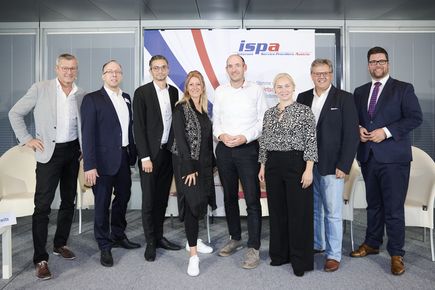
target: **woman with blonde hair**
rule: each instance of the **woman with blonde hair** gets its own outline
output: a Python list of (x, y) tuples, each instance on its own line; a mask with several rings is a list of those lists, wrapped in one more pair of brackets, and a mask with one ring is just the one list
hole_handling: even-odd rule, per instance
[(277, 105), (267, 110), (264, 115), (262, 135), (259, 140), (259, 161), (261, 165), (258, 177), (261, 182), (265, 181), (268, 195), (269, 220), (270, 224), (270, 240), (269, 253), (272, 266), (277, 266), (291, 262), (294, 274), (299, 277), (304, 275), (305, 271), (313, 270), (314, 262), (312, 246), (313, 242), (313, 166), (317, 159), (316, 123), (314, 115), (309, 107), (295, 102), (293, 98), (295, 89), (293, 78), (288, 73), (280, 73), (274, 79), (273, 86), (279, 101)]
[(216, 208), (213, 175), (214, 160), (212, 134), (212, 125), (207, 112), (207, 98), (203, 76), (197, 71), (191, 71), (186, 78), (183, 97), (176, 105), (173, 115), (172, 122), (174, 137), (174, 142), (172, 146), (174, 173), (177, 191), (179, 214), (180, 221), (184, 221), (188, 244), (186, 248), (190, 253), (189, 265), (187, 272), (189, 276), (199, 276), (199, 259), (197, 253), (210, 253), (214, 250), (202, 242), (198, 237), (198, 225), (199, 219), (203, 218), (207, 212), (208, 204), (214, 209)]

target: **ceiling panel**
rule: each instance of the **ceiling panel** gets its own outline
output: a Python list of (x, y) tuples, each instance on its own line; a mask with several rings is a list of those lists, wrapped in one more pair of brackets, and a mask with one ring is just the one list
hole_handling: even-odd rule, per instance
[(429, 0), (278, 0), (138, 0), (13, 0), (3, 0), (0, 12), (0, 22), (26, 22), (79, 21), (144, 20), (217, 20), (267, 19), (332, 20), (435, 20), (435, 0)]

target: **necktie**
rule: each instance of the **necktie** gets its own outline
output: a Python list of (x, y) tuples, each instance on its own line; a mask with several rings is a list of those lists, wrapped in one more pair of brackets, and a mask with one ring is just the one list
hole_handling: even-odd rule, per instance
[(374, 86), (370, 100), (369, 104), (368, 113), (371, 116), (369, 117), (373, 117), (373, 113), (374, 114), (377, 101), (378, 94), (379, 92), (379, 88), (381, 84), (380, 82), (376, 82), (375, 81)]

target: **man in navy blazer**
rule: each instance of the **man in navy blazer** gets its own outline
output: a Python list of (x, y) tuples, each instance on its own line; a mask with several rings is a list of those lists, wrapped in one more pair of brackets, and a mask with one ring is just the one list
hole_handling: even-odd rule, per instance
[(333, 66), (331, 61), (327, 59), (315, 59), (311, 65), (311, 77), (315, 86), (315, 88), (299, 94), (297, 101), (311, 107), (316, 119), (318, 152), (319, 160), (314, 167), (314, 252), (325, 252), (327, 258), (323, 269), (328, 272), (336, 271), (339, 267), (341, 259), (342, 239), (342, 213), (344, 182), (345, 175), (349, 174), (359, 142), (358, 121), (354, 100), (352, 94), (341, 90), (332, 85), (333, 73)]
[(359, 117), (360, 131), (360, 143), (357, 154), (357, 158), (360, 162), (366, 187), (367, 211), (367, 229), (364, 243), (356, 250), (351, 253), (351, 257), (363, 257), (369, 254), (378, 254), (382, 243), (385, 225), (388, 238), (387, 249), (391, 257), (391, 270), (394, 275), (402, 275), (405, 270), (403, 259), (405, 253), (403, 249), (405, 238), (404, 204), (408, 186), (410, 170), (410, 163), (412, 159), (410, 132), (422, 123), (422, 112), (412, 84), (393, 79), (389, 75), (389, 60), (387, 51), (380, 47), (373, 47), (367, 52), (368, 69), (373, 81), (355, 89), (354, 95)]
[(134, 125), (134, 131), (139, 159), (138, 164), (140, 172), (142, 195), (142, 223), (147, 244), (144, 256), (145, 260), (151, 262), (155, 260), (157, 247), (169, 250), (180, 250), (182, 247), (169, 241), (163, 236), (163, 226), (173, 174), (172, 163), (172, 154), (169, 150), (168, 144), (172, 144), (173, 134), (171, 129), (172, 117), (172, 112), (178, 99), (178, 90), (167, 83), (169, 68), (168, 60), (163, 55), (154, 55), (149, 62), (149, 70), (153, 81), (137, 88), (134, 95), (133, 107), (135, 120)]
[[(111, 60), (102, 66), (104, 86), (99, 90), (85, 95), (81, 108), (82, 118), (82, 136), (85, 179), (92, 186), (95, 199), (94, 234), (101, 253), (101, 265), (108, 267), (113, 266), (113, 260), (111, 252), (111, 247), (122, 247), (128, 249), (140, 248), (140, 245), (129, 241), (125, 234), (127, 222), (125, 218), (127, 206), (131, 193), (131, 175), (130, 166), (134, 165), (136, 160), (136, 150), (133, 138), (131, 100), (129, 95), (122, 92), (119, 86), (122, 80), (122, 67), (116, 60)], [(113, 192), (115, 196), (112, 203), (111, 219), (109, 227), (109, 208)]]

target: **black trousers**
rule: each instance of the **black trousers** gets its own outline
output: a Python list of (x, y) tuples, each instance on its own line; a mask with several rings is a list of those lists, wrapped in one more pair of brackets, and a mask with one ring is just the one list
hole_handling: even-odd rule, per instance
[(198, 217), (194, 216), (191, 211), (189, 206), (186, 202), (185, 207), (185, 211), (184, 220), (186, 236), (190, 247), (194, 247), (198, 244), (197, 243), (199, 228), (199, 221)]
[(258, 152), (259, 146), (257, 141), (256, 141), (233, 148), (227, 147), (220, 141), (216, 148), (216, 161), (219, 173), (221, 183), (223, 187), (226, 218), (230, 234), (232, 239), (237, 240), (241, 240), (241, 227), (239, 206), (238, 202), (239, 178), (242, 185), (247, 206), (248, 241), (246, 246), (258, 249), (260, 248), (261, 228), (261, 220), (260, 187), (258, 179), (259, 166), (258, 159)]
[(385, 226), (388, 238), (387, 249), (391, 256), (404, 256), (405, 252), (403, 249), (405, 241), (405, 227), (404, 204), (408, 187), (410, 171), (410, 162), (398, 163), (381, 163), (377, 162), (372, 153), (366, 163), (361, 163), (361, 167), (366, 187), (367, 213), (367, 228), (366, 232), (365, 243), (374, 248), (378, 248), (383, 244), (384, 226)]
[(34, 201), (35, 207), (32, 217), (32, 232), (34, 247), (34, 252), (33, 261), (35, 264), (45, 260), (48, 261), (49, 256), (46, 249), (48, 230), (49, 217), (51, 210), (51, 205), (53, 201), (58, 184), (60, 183), (60, 192), (61, 202), (57, 219), (57, 226), (54, 238), (54, 247), (60, 247), (66, 245), (70, 232), (75, 206), (75, 199), (77, 191), (77, 181), (79, 166), (80, 149), (78, 140), (76, 140), (71, 142), (56, 144), (54, 152), (50, 160), (46, 163), (37, 163), (36, 168), (36, 185)]
[(140, 174), (142, 194), (142, 221), (145, 237), (147, 243), (152, 243), (162, 238), (163, 236), (163, 225), (165, 217), (166, 208), (168, 203), (169, 193), (173, 175), (172, 158), (172, 153), (165, 148), (161, 148), (156, 158), (152, 160), (153, 164), (153, 169), (152, 173), (145, 173), (142, 169), (141, 159), (137, 162), (140, 170)]
[[(95, 185), (93, 186), (93, 190), (95, 201), (94, 226), (94, 234), (100, 250), (108, 250), (112, 248), (112, 240), (121, 240), (126, 237), (125, 232), (127, 223), (125, 219), (127, 207), (131, 194), (131, 187), (132, 183), (131, 178), (131, 172), (129, 164), (129, 157), (127, 149), (123, 147), (122, 154), (121, 164), (118, 172), (114, 175), (104, 175), (100, 174)], [(109, 211), (111, 200), (112, 205), (111, 216)], [(112, 193), (113, 191), (114, 199), (112, 200)], [(110, 225), (109, 222), (109, 216), (110, 218)]]
[(283, 152), (273, 151), (268, 153), (268, 158), (265, 166), (265, 175), (266, 187), (268, 195), (268, 201), (270, 228), (270, 243), (269, 254), (273, 262), (280, 263), (284, 263), (291, 262), (294, 270), (301, 270), (306, 271), (313, 270), (314, 265), (313, 248), (313, 190), (312, 185), (304, 190), (301, 185), (301, 177), (306, 167), (306, 163), (303, 159), (303, 151), (293, 151)]

